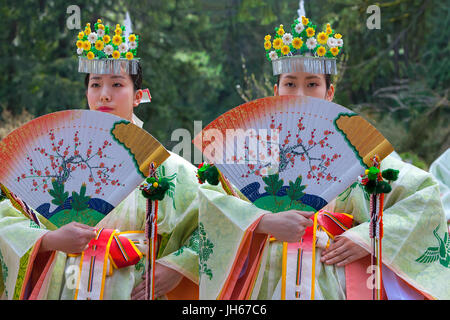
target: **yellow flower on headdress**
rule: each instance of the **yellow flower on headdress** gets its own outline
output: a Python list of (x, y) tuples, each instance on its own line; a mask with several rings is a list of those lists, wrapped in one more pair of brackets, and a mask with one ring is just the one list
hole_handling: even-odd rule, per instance
[(90, 50), (87, 54), (87, 58), (90, 60), (94, 59), (95, 56), (93, 52), (91, 51)]
[(87, 23), (85, 29), (85, 34), (88, 35), (91, 33), (90, 23)]
[(324, 56), (326, 52), (326, 50), (323, 46), (319, 46), (319, 47), (316, 52), (319, 56)]
[(332, 33), (332, 29), (330, 24), (328, 23), (326, 27), (326, 34), (329, 35)]
[(105, 28), (106, 27), (102, 24), (100, 22), (97, 26), (98, 29), (100, 29), (104, 30)]
[(339, 48), (335, 47), (332, 47), (330, 50), (330, 51), (334, 57), (335, 56), (339, 53)]
[(299, 49), (302, 47), (303, 43), (302, 39), (298, 37), (295, 37), (292, 42), (292, 46), (296, 49), (298, 50)]
[(83, 46), (82, 46), (84, 50), (89, 51), (91, 48), (91, 43), (87, 40), (85, 41), (83, 41)]
[(285, 32), (284, 30), (284, 26), (283, 25), (279, 25), (281, 26), (278, 28), (277, 34), (281, 36), (283, 36)]
[(133, 59), (134, 57), (132, 52), (127, 52), (126, 54), (126, 58), (129, 60)]
[(342, 35), (338, 33), (337, 32), (334, 36), (334, 38), (339, 39), (343, 38), (342, 37)]
[(122, 38), (121, 36), (116, 34), (113, 38), (112, 40), (113, 44), (118, 46), (119, 45), (122, 43)]
[(272, 46), (270, 41), (266, 41), (265, 40), (264, 45), (265, 50), (267, 50), (271, 49)]
[(82, 48), (83, 46), (83, 41), (79, 40), (76, 42), (77, 49), (78, 48)]
[(103, 35), (103, 40), (105, 44), (108, 44), (111, 40), (110, 36), (109, 35), (105, 35), (104, 37)]
[(115, 50), (112, 55), (114, 59), (116, 59), (120, 58), (120, 52), (117, 50)]
[(273, 44), (272, 44), (274, 48), (274, 49), (278, 50), (279, 48), (280, 50), (283, 44), (283, 42), (282, 38), (276, 38), (275, 40), (274, 38)]
[(286, 45), (284, 45), (281, 49), (281, 51), (283, 55), (287, 55), (290, 51), (290, 47)]
[(135, 42), (136, 40), (136, 35), (135, 34), (131, 34), (128, 38), (129, 42)]
[(309, 23), (309, 19), (303, 16), (302, 17), (302, 23), (303, 25), (307, 25)]
[(78, 39), (82, 40), (84, 36), (84, 32), (80, 31), (82, 32), (79, 32), (78, 37)]
[(103, 50), (104, 46), (104, 42), (100, 40), (97, 40), (95, 43), (95, 48), (100, 51), (101, 50)]
[(317, 41), (322, 44), (326, 44), (328, 39), (328, 35), (326, 33), (322, 32), (320, 32), (317, 37)]
[(102, 23), (102, 21), (103, 20), (99, 19), (98, 18), (97, 23)]
[(311, 37), (315, 35), (315, 30), (312, 28), (310, 27), (306, 29), (306, 33), (308, 37)]
[(266, 35), (264, 39), (266, 41), (270, 41), (271, 39), (271, 35)]

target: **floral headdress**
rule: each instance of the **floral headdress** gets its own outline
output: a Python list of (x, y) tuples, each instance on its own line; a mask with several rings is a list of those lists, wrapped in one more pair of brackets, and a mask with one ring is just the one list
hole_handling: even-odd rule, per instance
[(124, 36), (125, 27), (117, 24), (113, 33), (108, 26), (103, 24), (101, 19), (98, 19), (94, 26), (94, 32), (92, 31), (90, 23), (87, 23), (84, 31), (79, 32), (76, 43), (77, 53), (79, 56), (79, 72), (84, 73), (107, 74), (120, 74), (122, 70), (130, 74), (137, 74), (139, 60), (136, 56), (139, 43), (139, 36), (134, 34), (130, 34), (127, 42)]
[(307, 18), (303, 16), (295, 20), (291, 27), (290, 33), (285, 31), (283, 24), (275, 29), (275, 34), (272, 41), (271, 35), (266, 35), (264, 39), (264, 46), (268, 60), (272, 62), (274, 76), (284, 73), (300, 72), (327, 74), (337, 74), (336, 61), (336, 57), (341, 53), (343, 45), (342, 35), (334, 31), (328, 23), (322, 32), (319, 32), (314, 24)]

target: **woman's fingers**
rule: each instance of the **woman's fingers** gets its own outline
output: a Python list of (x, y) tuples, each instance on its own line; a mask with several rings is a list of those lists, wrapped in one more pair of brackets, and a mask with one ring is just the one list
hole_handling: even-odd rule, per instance
[(145, 298), (145, 287), (146, 289), (145, 272), (142, 276), (142, 280), (139, 284), (139, 285), (134, 288), (131, 294), (131, 299), (134, 300), (144, 300)]
[(366, 250), (349, 239), (344, 237), (340, 237), (327, 249), (322, 252), (322, 256), (320, 261), (326, 264), (335, 264), (340, 267), (357, 260), (369, 254)]

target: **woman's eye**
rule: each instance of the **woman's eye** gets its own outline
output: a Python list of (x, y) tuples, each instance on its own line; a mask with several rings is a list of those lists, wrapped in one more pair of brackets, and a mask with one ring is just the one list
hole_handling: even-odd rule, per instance
[(284, 84), (286, 85), (285, 86), (290, 88), (295, 87), (295, 84), (292, 82), (288, 82)]
[(97, 88), (101, 86), (97, 83), (93, 83), (89, 86), (92, 88)]
[(122, 84), (120, 83), (115, 83), (114, 82), (113, 87), (122, 87)]
[(309, 88), (313, 88), (318, 86), (318, 84), (314, 82), (310, 83), (308, 83), (307, 86)]

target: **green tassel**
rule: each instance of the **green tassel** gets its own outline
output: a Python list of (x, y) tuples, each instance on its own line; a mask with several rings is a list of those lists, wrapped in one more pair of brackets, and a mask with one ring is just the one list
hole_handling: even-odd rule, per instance
[(396, 181), (398, 179), (399, 171), (400, 170), (391, 169), (387, 169), (382, 172), (382, 177), (387, 180), (390, 181)]
[(219, 183), (219, 174), (218, 170), (215, 166), (211, 166), (211, 167), (207, 169), (206, 174), (206, 179), (209, 184), (214, 185), (218, 185)]
[(384, 194), (391, 192), (392, 188), (388, 182), (384, 181), (379, 181), (376, 187), (376, 192), (377, 194), (386, 193)]
[(369, 180), (377, 180), (377, 176), (380, 171), (378, 168), (374, 167), (370, 167), (368, 170), (368, 172), (367, 176)]
[(198, 169), (197, 176), (198, 178), (200, 183), (204, 183), (206, 180), (209, 184), (214, 185), (218, 185), (219, 183), (219, 173), (217, 168), (213, 165), (208, 164), (204, 164)]
[[(146, 179), (146, 182), (150, 184), (151, 185), (150, 190), (142, 190), (142, 194), (144, 197), (153, 201), (157, 200), (159, 201), (163, 200), (167, 190), (169, 190), (170, 187), (168, 179), (166, 178), (157, 179), (153, 177), (151, 177)], [(158, 186), (156, 188), (152, 186), (154, 182), (158, 182)]]
[(365, 186), (364, 187), (367, 193), (372, 194), (376, 192), (376, 190), (377, 184), (375, 180), (369, 180)]
[(1, 189), (0, 190), (0, 202), (8, 198), (6, 196)]

